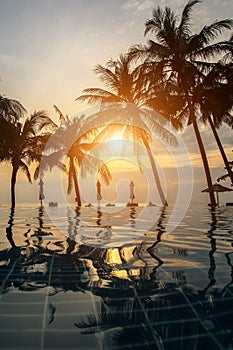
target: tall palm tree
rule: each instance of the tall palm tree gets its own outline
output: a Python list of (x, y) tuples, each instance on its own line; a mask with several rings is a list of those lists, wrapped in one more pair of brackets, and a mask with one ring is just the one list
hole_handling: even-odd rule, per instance
[(209, 123), (222, 157), (227, 172), (233, 186), (233, 173), (218, 134), (216, 129), (217, 129), (224, 123), (233, 128), (233, 117), (232, 113), (233, 99), (233, 78), (232, 80), (233, 73), (232, 66), (228, 64), (224, 65), (219, 61), (219, 65), (215, 66), (207, 75), (203, 80), (202, 85), (197, 88), (195, 95), (195, 99), (199, 104), (202, 115), (202, 119), (204, 123)]
[(79, 208), (81, 205), (81, 198), (78, 180), (78, 172), (80, 171), (82, 177), (84, 177), (88, 174), (95, 174), (97, 169), (103, 181), (108, 185), (111, 178), (111, 175), (107, 166), (99, 157), (98, 151), (96, 146), (98, 146), (95, 140), (95, 136), (98, 132), (98, 128), (93, 127), (91, 128), (86, 128), (86, 116), (84, 115), (75, 118), (71, 118), (67, 115), (64, 115), (56, 105), (54, 105), (55, 111), (59, 114), (60, 126), (55, 132), (48, 144), (49, 155), (44, 154), (40, 166), (36, 169), (35, 176), (37, 179), (46, 169), (50, 169), (54, 166), (57, 166), (62, 169), (67, 169), (61, 161), (66, 157), (68, 158), (68, 162), (67, 166), (68, 170), (68, 182), (67, 193), (70, 194), (74, 185), (76, 197), (75, 199)]
[(227, 19), (214, 22), (208, 26), (204, 26), (199, 33), (193, 34), (191, 30), (191, 12), (194, 5), (201, 2), (198, 0), (190, 0), (184, 8), (179, 23), (178, 18), (172, 10), (168, 7), (163, 11), (159, 6), (153, 10), (153, 19), (147, 20), (145, 34), (152, 33), (156, 40), (149, 40), (148, 45), (137, 45), (132, 48), (130, 55), (135, 58), (146, 58), (151, 62), (146, 64), (146, 74), (150, 76), (150, 81), (152, 81), (155, 73), (169, 84), (176, 85), (178, 92), (186, 102), (186, 106), (182, 111), (182, 115), (188, 117), (189, 123), (193, 125), (196, 137), (202, 158), (208, 185), (211, 204), (215, 205), (216, 203), (212, 186), (211, 176), (207, 158), (198, 126), (198, 115), (193, 102), (193, 92), (196, 86), (200, 84), (208, 71), (214, 67), (216, 63), (213, 59), (217, 55), (231, 51), (233, 44), (231, 40), (227, 40), (211, 43), (222, 31), (233, 27), (233, 20)]
[(31, 181), (31, 175), (29, 169), (29, 165), (33, 162), (40, 162), (42, 152), (50, 134), (48, 133), (47, 128), (56, 126), (47, 115), (45, 111), (36, 111), (29, 118), (28, 117), (22, 125), (21, 122), (13, 123), (4, 119), (1, 121), (0, 138), (0, 161), (5, 161), (11, 163), (12, 168), (11, 181), (11, 203), (12, 207), (15, 207), (15, 188), (18, 171), (22, 169), (30, 183)]
[[(152, 140), (151, 131), (156, 131), (160, 137), (172, 143), (176, 143), (172, 134), (164, 128), (164, 121), (159, 115), (154, 112), (147, 102), (152, 98), (150, 91), (141, 76), (140, 71), (136, 68), (131, 68), (131, 58), (126, 54), (120, 56), (118, 60), (109, 60), (105, 67), (101, 65), (97, 65), (94, 71), (109, 90), (98, 88), (88, 88), (83, 90), (83, 94), (75, 100), (85, 101), (92, 105), (97, 104), (101, 105), (100, 113), (95, 114), (99, 119), (99, 123), (103, 122), (104, 118), (111, 118), (114, 129), (117, 125), (125, 129), (125, 134), (131, 135), (134, 141), (143, 143), (146, 148), (151, 164), (155, 180), (162, 204), (167, 206), (167, 201), (163, 192), (158, 172), (150, 146)], [(109, 131), (110, 127), (105, 129)], [(89, 122), (93, 119), (90, 117)]]

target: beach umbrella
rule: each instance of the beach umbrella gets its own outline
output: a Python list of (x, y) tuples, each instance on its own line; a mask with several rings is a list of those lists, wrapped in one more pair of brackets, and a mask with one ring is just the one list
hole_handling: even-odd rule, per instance
[(101, 192), (101, 184), (99, 180), (98, 180), (96, 185), (97, 189), (97, 199), (100, 206), (100, 200), (102, 199)]
[(133, 182), (134, 181), (131, 181), (129, 187), (130, 185), (130, 195), (131, 203), (133, 203), (133, 199), (135, 198), (134, 192), (134, 188), (135, 186)]
[[(214, 193), (215, 191), (216, 193), (217, 199), (217, 203), (219, 206), (219, 197), (218, 193), (221, 192), (228, 192), (233, 191), (233, 190), (227, 187), (221, 185), (221, 184), (216, 183), (212, 185)], [(209, 192), (209, 188), (205, 188), (207, 189), (202, 190), (202, 192)]]
[(41, 202), (41, 206), (42, 204), (42, 200), (45, 199), (44, 192), (43, 191), (43, 187), (44, 183), (40, 177), (40, 180), (38, 184), (40, 186), (39, 191), (39, 199)]

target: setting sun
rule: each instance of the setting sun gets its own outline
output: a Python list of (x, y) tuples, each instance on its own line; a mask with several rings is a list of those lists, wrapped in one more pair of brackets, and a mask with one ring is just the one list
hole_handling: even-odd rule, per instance
[(117, 136), (113, 136), (107, 143), (107, 146), (109, 149), (111, 153), (116, 154), (114, 153), (120, 154), (122, 152), (124, 144), (124, 139), (120, 138), (116, 135)]

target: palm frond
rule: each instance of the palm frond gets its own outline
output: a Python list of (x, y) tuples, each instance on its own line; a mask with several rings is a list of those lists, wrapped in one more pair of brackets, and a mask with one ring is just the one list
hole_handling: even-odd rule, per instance
[(230, 30), (231, 29), (233, 28), (233, 20), (231, 19), (223, 19), (225, 20), (216, 21), (211, 24), (212, 25), (206, 26), (204, 27), (200, 34), (200, 37), (202, 34), (205, 44), (208, 44), (210, 40), (213, 40), (217, 38), (219, 34), (223, 34), (221, 33), (226, 29)]
[(32, 183), (31, 177), (28, 166), (21, 160), (20, 159), (19, 165), (20, 169), (24, 172), (29, 182)]
[(125, 125), (124, 132), (124, 138), (127, 139), (131, 140), (133, 139), (135, 145), (137, 143), (144, 144), (145, 139), (147, 143), (153, 142), (152, 141), (152, 137), (151, 133), (147, 130), (144, 129), (137, 126), (131, 125)]
[(97, 144), (106, 142), (107, 140), (111, 139), (112, 136), (122, 132), (122, 131), (124, 127), (123, 123), (111, 122), (109, 125), (105, 126), (99, 130), (99, 132), (95, 138), (94, 138), (93, 142), (97, 143)]
[(231, 112), (226, 112), (223, 116), (223, 118), (222, 122), (226, 124), (233, 129), (233, 116), (232, 112), (230, 113)]
[[(223, 30), (227, 29), (231, 29), (233, 26), (233, 20), (225, 19), (227, 20), (217, 21), (213, 22), (212, 24), (208, 26), (204, 26), (202, 30), (197, 34), (194, 35), (190, 37), (189, 48), (194, 52), (205, 48), (205, 46), (209, 45), (211, 41), (217, 38), (219, 34), (221, 34)], [(231, 43), (231, 40), (227, 41)]]
[(186, 5), (183, 10), (179, 27), (177, 28), (178, 34), (179, 35), (183, 35), (188, 36), (191, 34), (190, 21), (191, 9), (192, 11), (193, 6), (202, 2), (199, 0), (190, 0)]
[(78, 101), (86, 102), (91, 105), (96, 105), (106, 103), (117, 102), (121, 100), (120, 97), (113, 93), (103, 89), (99, 88), (89, 88), (83, 90), (83, 94), (77, 98), (75, 99)]
[(206, 60), (213, 57), (213, 56), (220, 55), (224, 53), (228, 53), (231, 50), (233, 50), (233, 42), (225, 41), (221, 42), (218, 42), (208, 46), (206, 46), (195, 52), (195, 57), (199, 57)]
[(157, 31), (161, 29), (163, 25), (164, 15), (164, 14), (160, 6), (159, 6), (153, 10), (153, 17), (152, 19), (148, 19), (145, 24), (146, 28), (144, 34), (145, 35), (146, 35), (150, 32), (157, 33)]
[(136, 45), (131, 46), (128, 53), (131, 60), (137, 62), (135, 61), (141, 60), (139, 61), (144, 61), (148, 56), (148, 52), (147, 45), (140, 44), (136, 44)]
[(107, 185), (109, 185), (110, 182), (112, 178), (111, 174), (109, 170), (109, 169), (105, 163), (103, 163), (101, 167), (99, 169), (99, 173), (103, 182)]
[(39, 111), (36, 111), (31, 115), (30, 120), (32, 124), (34, 130), (38, 133), (43, 129), (48, 128), (53, 131), (57, 127), (56, 123), (53, 122), (51, 118), (49, 118), (47, 112), (43, 110)]
[(50, 170), (50, 171), (55, 167), (56, 167), (63, 170), (64, 171), (66, 171), (66, 167), (63, 160), (64, 160), (66, 153), (67, 152), (63, 149), (61, 149), (47, 155), (43, 154), (41, 161), (39, 165), (39, 169), (41, 173), (43, 173), (48, 170)]
[(80, 168), (80, 174), (83, 178), (89, 174), (95, 174), (99, 173), (103, 181), (108, 185), (111, 179), (111, 175), (109, 170), (107, 166), (102, 160), (96, 157), (89, 153), (87, 155), (86, 153), (81, 164), (79, 162)]
[(102, 66), (103, 65), (97, 64), (94, 70), (94, 73), (98, 75), (100, 80), (109, 88), (115, 93), (119, 85), (119, 81), (117, 75), (109, 69)]
[(22, 131), (22, 136), (24, 139), (28, 139), (29, 137), (37, 135), (44, 129), (48, 128), (54, 130), (57, 126), (47, 115), (45, 111), (36, 111), (28, 118), (27, 118), (23, 126)]
[(18, 121), (19, 119), (23, 117), (26, 111), (26, 110), (20, 102), (14, 99), (9, 99), (2, 95), (0, 95), (0, 118), (3, 118), (8, 121), (14, 123)]
[(57, 114), (58, 112), (60, 124), (61, 123), (68, 121), (69, 119), (68, 115), (64, 116), (62, 112), (60, 110), (56, 105), (53, 105), (53, 106), (55, 110)]
[(43, 175), (40, 170), (40, 165), (37, 165), (34, 172), (34, 176), (33, 176), (35, 181), (36, 180), (40, 177), (38, 176), (42, 176)]

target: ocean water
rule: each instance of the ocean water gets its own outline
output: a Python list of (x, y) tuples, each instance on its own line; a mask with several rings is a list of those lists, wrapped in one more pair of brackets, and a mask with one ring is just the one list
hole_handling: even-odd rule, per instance
[(176, 208), (148, 207), (143, 205), (133, 208), (118, 205), (112, 208), (77, 208), (59, 204), (58, 207), (41, 207), (37, 204), (20, 204), (12, 211), (8, 205), (1, 205), (0, 230), (0, 281), (1, 285), (0, 304), (0, 349), (107, 349), (191, 349), (233, 349), (233, 207), (222, 206), (212, 209), (205, 205), (191, 205), (188, 209), (180, 207)]

